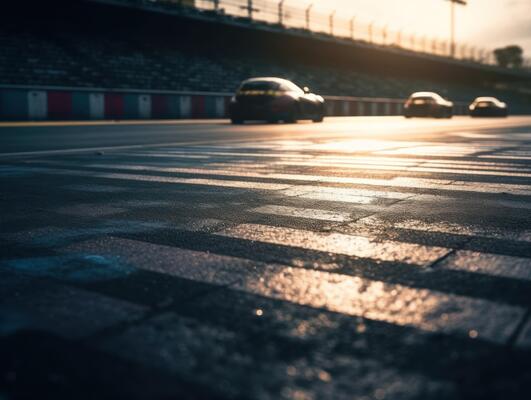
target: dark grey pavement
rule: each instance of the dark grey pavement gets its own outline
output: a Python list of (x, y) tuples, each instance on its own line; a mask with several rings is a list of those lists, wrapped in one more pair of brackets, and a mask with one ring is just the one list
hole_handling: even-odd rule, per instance
[(336, 118), (318, 124), (230, 126), (225, 122), (90, 125), (0, 126), (0, 360), (0, 398), (80, 398), (425, 399), (528, 399), (531, 393), (531, 117), (503, 119), (406, 120), (399, 118)]

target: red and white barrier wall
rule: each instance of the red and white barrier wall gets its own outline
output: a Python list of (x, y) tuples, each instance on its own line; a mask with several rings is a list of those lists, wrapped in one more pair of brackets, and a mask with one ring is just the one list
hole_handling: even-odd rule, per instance
[[(0, 86), (0, 120), (91, 120), (112, 119), (116, 120), (129, 119), (177, 119), (200, 118), (227, 118), (228, 103), (232, 94), (226, 93), (187, 92), (118, 90), (97, 90), (70, 88)], [(403, 111), (403, 99), (344, 97), (330, 97), (326, 97), (327, 116), (354, 116), (401, 115)], [(455, 114), (465, 114), (467, 110), (465, 104), (456, 104)]]

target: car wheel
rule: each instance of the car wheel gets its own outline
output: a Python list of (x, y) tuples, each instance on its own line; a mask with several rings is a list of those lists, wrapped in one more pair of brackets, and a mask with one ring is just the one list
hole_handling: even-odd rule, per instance
[(285, 123), (289, 123), (289, 124), (293, 123), (297, 123), (297, 114), (298, 114), (296, 105), (295, 104), (289, 112), (288, 115), (284, 121)]
[(322, 114), (317, 117), (312, 119), (313, 122), (315, 123), (319, 123), (323, 122), (324, 118), (324, 115)]

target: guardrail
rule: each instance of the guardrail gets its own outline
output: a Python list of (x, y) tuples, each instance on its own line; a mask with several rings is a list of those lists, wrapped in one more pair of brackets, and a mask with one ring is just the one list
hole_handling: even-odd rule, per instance
[[(110, 119), (114, 120), (133, 119), (179, 119), (226, 118), (231, 93), (170, 91), (118, 90), (99, 88), (93, 89), (65, 87), (48, 87), (0, 85), (0, 120), (97, 120)], [(399, 115), (403, 113), (403, 99), (335, 96), (325, 96), (328, 116), (360, 116)], [(455, 103), (455, 114), (466, 114), (467, 110), (465, 103)]]

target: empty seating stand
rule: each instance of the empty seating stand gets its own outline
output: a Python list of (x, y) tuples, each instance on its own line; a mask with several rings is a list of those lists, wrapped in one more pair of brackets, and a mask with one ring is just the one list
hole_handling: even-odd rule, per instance
[(371, 75), (350, 69), (291, 63), (282, 60), (246, 55), (235, 55), (222, 49), (214, 50), (191, 45), (188, 38), (175, 38), (150, 35), (143, 32), (133, 33), (127, 29), (110, 32), (87, 25), (56, 28), (52, 25), (33, 29), (18, 25), (0, 27), (0, 85), (27, 85), (111, 89), (190, 91), (205, 92), (233, 92), (242, 80), (255, 76), (282, 76), (309, 87), (322, 95), (391, 98), (405, 98), (415, 90), (434, 90), (456, 101), (469, 101), (473, 98), (488, 93), (510, 101), (512, 96), (519, 100), (517, 93), (480, 87), (469, 87), (396, 77)]

